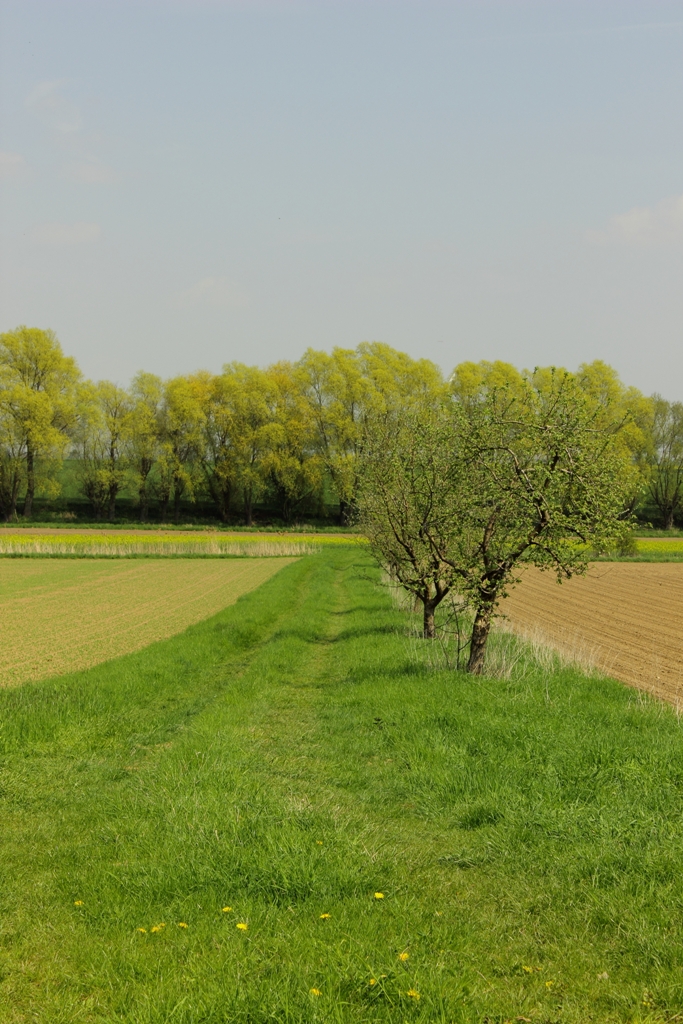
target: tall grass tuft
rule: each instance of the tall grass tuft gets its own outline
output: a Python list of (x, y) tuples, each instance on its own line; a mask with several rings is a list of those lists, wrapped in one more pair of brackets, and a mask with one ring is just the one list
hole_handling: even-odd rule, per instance
[[(494, 621), (487, 647), (485, 669), (486, 676), (507, 680), (523, 678), (531, 672), (538, 671), (552, 673), (565, 669), (574, 669), (589, 677), (598, 673), (598, 651), (578, 635), (568, 635), (560, 645), (536, 627), (523, 631), (512, 627), (505, 615), (499, 615)], [(394, 606), (404, 614), (406, 624), (404, 635), (407, 639), (411, 658), (416, 666), (432, 671), (463, 669), (466, 663), (473, 620), (472, 612), (458, 595), (450, 595), (437, 610), (435, 641), (425, 641), (423, 636), (421, 604), (384, 573), (381, 584), (388, 589)]]

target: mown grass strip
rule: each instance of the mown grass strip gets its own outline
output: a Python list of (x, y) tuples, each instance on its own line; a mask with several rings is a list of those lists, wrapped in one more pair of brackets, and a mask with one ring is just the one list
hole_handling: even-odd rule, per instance
[(334, 549), (291, 565), (226, 611), (177, 637), (93, 670), (0, 694), (2, 780), (0, 1019), (12, 1022), (306, 1022), (503, 1021), (524, 1017), (543, 1022), (672, 1020), (683, 1003), (683, 929), (676, 908), (682, 905), (683, 736), (675, 714), (608, 679), (588, 679), (566, 669), (546, 674), (527, 664), (508, 682), (426, 670), (411, 654), (403, 617), (377, 585), (361, 550)]

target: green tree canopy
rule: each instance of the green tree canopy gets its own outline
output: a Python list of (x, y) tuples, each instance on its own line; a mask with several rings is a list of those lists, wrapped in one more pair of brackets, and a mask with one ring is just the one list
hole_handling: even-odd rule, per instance
[(25, 466), (26, 494), (24, 504), (24, 517), (31, 517), (36, 488), (38, 459), (46, 473), (45, 484), (54, 494), (58, 488), (54, 478), (54, 469), (60, 462), (69, 443), (69, 435), (76, 421), (76, 387), (80, 378), (80, 372), (74, 360), (64, 355), (57, 339), (52, 331), (22, 326), (0, 335), (0, 404), (3, 420), (6, 425), (4, 435), (11, 438), (10, 450), (20, 453)]
[(664, 527), (670, 530), (674, 525), (675, 518), (683, 509), (683, 402), (669, 402), (658, 395), (654, 395), (652, 402), (653, 407), (651, 445), (647, 460), (649, 468), (648, 489), (651, 499), (659, 511)]
[(540, 386), (533, 376), (480, 384), (463, 394), (456, 391), (451, 401), (430, 415), (398, 417), (367, 433), (362, 451), (359, 496), (360, 517), (378, 561), (403, 585), (424, 603), (426, 637), (434, 636), (433, 611), (448, 593), (454, 591), (474, 610), (468, 669), (477, 674), (483, 670), (486, 646), (495, 609), (510, 587), (519, 581), (520, 564), (526, 563), (554, 571), (560, 580), (585, 571), (589, 545), (604, 544), (622, 533), (631, 462), (618, 437), (618, 431), (605, 431), (598, 423), (598, 409), (577, 378), (564, 371), (551, 371)]

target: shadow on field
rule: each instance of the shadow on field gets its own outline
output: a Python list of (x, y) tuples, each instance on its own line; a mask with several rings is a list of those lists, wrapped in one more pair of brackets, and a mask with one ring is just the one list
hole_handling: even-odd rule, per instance
[(327, 639), (326, 642), (337, 644), (341, 642), (364, 637), (378, 635), (396, 635), (396, 628), (390, 624), (382, 626), (370, 627), (356, 627), (345, 630), (335, 637)]
[(386, 607), (382, 601), (367, 601), (355, 604), (345, 609), (329, 611), (330, 617), (344, 617), (361, 613), (368, 615), (372, 615), (377, 614), (381, 615), (386, 612)]
[(360, 638), (381, 635), (396, 635), (396, 630), (394, 626), (388, 625), (349, 628), (334, 636), (308, 629), (304, 626), (295, 626), (291, 628), (279, 631), (272, 637), (272, 643), (288, 639), (296, 639), (307, 644), (327, 646), (334, 645)]

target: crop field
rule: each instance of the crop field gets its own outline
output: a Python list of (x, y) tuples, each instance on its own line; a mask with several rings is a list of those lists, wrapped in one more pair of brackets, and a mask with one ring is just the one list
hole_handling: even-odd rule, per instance
[(629, 684), (646, 690), (679, 706), (683, 701), (683, 565), (679, 563), (603, 563), (593, 563), (586, 575), (557, 585), (554, 575), (530, 569), (524, 571), (523, 579), (501, 606), (510, 627), (520, 635), (552, 645), (579, 663), (594, 667)]
[(140, 561), (97, 559), (4, 559), (0, 560), (0, 686), (9, 686), (51, 675), (84, 668), (140, 648), (181, 631), (188, 626), (210, 616), (259, 585), (293, 559), (279, 558), (222, 559), (209, 560), (145, 559)]

